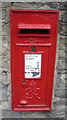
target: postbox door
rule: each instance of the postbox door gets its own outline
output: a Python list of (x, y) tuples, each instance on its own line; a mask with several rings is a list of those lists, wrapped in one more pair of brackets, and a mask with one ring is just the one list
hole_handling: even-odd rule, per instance
[(11, 10), (10, 13), (11, 18), (10, 19), (11, 25), (10, 23), (11, 31), (11, 73), (12, 92), (12, 110), (15, 111), (21, 111), (34, 110), (32, 111), (39, 110), (37, 111), (46, 110), (51, 110), (52, 95), (53, 85), (54, 69), (55, 63), (56, 47), (58, 27), (58, 11), (52, 10)]
[(47, 75), (48, 70), (48, 66), (49, 52), (49, 46), (42, 46), (38, 45), (34, 47), (36, 47), (36, 50), (34, 51), (32, 50), (33, 46), (28, 46), (20, 45), (22, 46), (17, 45), (17, 73), (18, 79), (17, 77), (18, 82), (17, 80), (18, 87), (18, 91), (17, 96), (18, 94), (18, 99), (17, 106), (20, 107), (24, 107), (22, 108), (33, 106), (33, 107), (40, 106), (38, 107), (42, 106), (45, 107), (46, 105), (46, 95), (47, 85), (47, 81), (48, 73)]

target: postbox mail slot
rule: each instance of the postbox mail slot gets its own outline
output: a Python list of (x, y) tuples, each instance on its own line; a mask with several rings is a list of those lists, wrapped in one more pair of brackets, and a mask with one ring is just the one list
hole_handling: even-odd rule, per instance
[(36, 37), (40, 36), (44, 36), (49, 37), (50, 36), (50, 32), (51, 26), (47, 24), (43, 25), (45, 24), (36, 24), (38, 25), (34, 24), (18, 24), (18, 30), (19, 36), (38, 36)]

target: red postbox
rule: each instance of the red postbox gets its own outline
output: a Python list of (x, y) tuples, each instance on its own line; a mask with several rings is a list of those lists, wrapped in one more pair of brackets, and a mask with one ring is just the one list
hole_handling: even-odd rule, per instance
[(53, 85), (54, 69), (55, 64), (56, 46), (57, 39), (58, 25), (58, 11), (54, 10), (11, 10), (10, 13), (10, 18), (11, 36), (11, 73), (12, 91), (12, 110), (15, 111), (32, 111), (51, 110), (52, 94)]

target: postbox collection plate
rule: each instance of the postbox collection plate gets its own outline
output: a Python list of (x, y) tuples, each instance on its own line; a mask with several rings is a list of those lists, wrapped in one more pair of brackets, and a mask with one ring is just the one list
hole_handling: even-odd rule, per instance
[(35, 78), (40, 78), (41, 76), (41, 54), (25, 54), (25, 78), (29, 78), (27, 79), (32, 78), (30, 79)]
[(11, 74), (12, 92), (12, 110), (15, 111), (46, 111), (51, 110), (52, 102), (53, 81), (54, 77), (55, 58), (56, 54), (57, 32), (58, 34), (58, 15), (59, 11), (53, 10), (17, 10), (11, 9), (10, 12), (10, 26), (11, 40), (10, 44), (11, 48)]

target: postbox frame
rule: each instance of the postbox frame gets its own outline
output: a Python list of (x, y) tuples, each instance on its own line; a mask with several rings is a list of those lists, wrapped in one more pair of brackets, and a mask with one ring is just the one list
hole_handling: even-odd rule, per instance
[[(15, 111), (28, 111), (26, 110), (31, 111), (47, 111), (51, 110), (52, 106), (51, 104), (52, 102), (52, 96), (53, 88), (53, 84), (54, 78), (53, 80), (54, 74), (54, 69), (52, 70), (52, 74), (50, 69), (53, 65), (53, 69), (55, 66), (56, 50), (57, 40), (57, 34), (55, 36), (55, 40), (56, 40), (52, 49), (51, 46), (53, 45), (50, 43), (46, 43), (45, 42), (44, 47), (50, 47), (51, 49), (50, 48), (49, 54), (49, 58), (51, 58), (48, 65), (49, 65), (48, 72), (50, 71), (51, 75), (49, 74), (48, 73), (48, 78), (50, 78), (50, 79), (48, 82), (47, 80), (48, 87), (47, 91), (46, 95), (47, 93), (46, 100), (46, 106), (43, 107), (42, 105), (39, 109), (37, 105), (34, 107), (35, 106), (31, 107), (26, 107), (28, 108), (22, 107), (16, 107), (18, 99), (16, 95), (15, 94), (15, 90), (17, 93), (16, 89), (17, 91), (17, 84), (15, 82), (17, 81), (15, 80), (16, 78), (14, 75), (15, 69), (14, 71), (14, 66), (13, 66), (15, 61), (13, 60), (14, 58), (14, 50), (16, 54), (15, 48), (16, 50), (15, 44), (13, 44), (13, 38), (14, 40), (15, 36), (13, 36), (13, 31), (14, 27), (13, 20), (14, 20), (13, 17), (15, 13), (18, 13), (19, 15), (19, 12), (23, 12), (21, 13), (25, 12), (34, 13), (39, 13), (37, 12), (42, 13), (50, 13), (50, 14), (52, 13), (56, 15), (57, 19), (56, 33), (59, 33), (58, 32), (58, 21), (59, 11), (55, 10), (21, 10), (11, 9), (10, 12), (10, 33), (11, 33), (10, 35), (11, 39), (10, 44), (11, 54), (10, 52), (11, 60), (11, 77), (12, 91), (12, 110)], [(21, 46), (21, 47), (25, 45), (23, 44), (17, 44), (16, 42), (16, 46), (19, 46), (17, 47)], [(51, 52), (52, 52), (54, 56), (53, 59), (53, 61), (51, 57)], [(39, 45), (43, 46), (42, 45), (41, 42)], [(51, 37), (49, 36), (44, 36), (47, 37)], [(21, 36), (19, 35), (18, 35), (19, 37)], [(40, 35), (39, 37), (41, 37)], [(42, 37), (44, 37), (43, 35)], [(29, 44), (28, 45), (29, 47)], [(49, 82), (50, 81), (50, 84)]]

